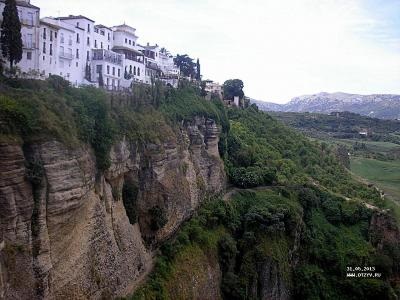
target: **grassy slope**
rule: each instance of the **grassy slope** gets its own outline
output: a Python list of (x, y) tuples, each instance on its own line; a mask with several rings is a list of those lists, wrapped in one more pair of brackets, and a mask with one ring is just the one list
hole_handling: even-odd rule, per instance
[(351, 170), (357, 175), (361, 177), (365, 178), (370, 182), (375, 183), (389, 195), (393, 197), (395, 200), (400, 202), (400, 161), (382, 161), (378, 160), (359, 157), (354, 157), (351, 161)]

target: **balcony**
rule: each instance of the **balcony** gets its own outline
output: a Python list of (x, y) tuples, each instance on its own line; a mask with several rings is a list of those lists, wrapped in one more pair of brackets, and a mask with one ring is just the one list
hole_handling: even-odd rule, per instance
[(59, 55), (60, 58), (72, 60), (73, 58), (73, 54), (71, 53), (60, 52)]
[(30, 19), (26, 19), (22, 18), (24, 19), (20, 19), (21, 24), (27, 26), (36, 26), (35, 22), (33, 21), (35, 20)]
[(34, 42), (24, 42), (23, 44), (23, 48), (28, 49), (36, 49), (36, 43)]
[(102, 49), (95, 49), (93, 50), (92, 51), (92, 60), (96, 61), (105, 61), (121, 66), (123, 65), (123, 56), (114, 52), (108, 50)]

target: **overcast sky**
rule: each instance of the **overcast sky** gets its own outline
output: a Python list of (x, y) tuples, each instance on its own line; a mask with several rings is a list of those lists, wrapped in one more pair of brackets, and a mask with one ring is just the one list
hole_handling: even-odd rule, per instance
[(239, 78), (244, 81), (246, 95), (260, 100), (284, 103), (296, 96), (321, 92), (334, 92), (339, 91), (364, 94), (375, 93), (400, 93), (400, 0), (204, 0), (31, 0), (31, 3), (41, 7), (41, 16), (62, 16), (72, 14), (81, 14), (107, 26), (117, 25), (125, 22), (136, 28), (140, 43), (156, 43), (169, 49), (172, 53), (187, 54), (194, 58), (200, 58), (203, 79), (209, 78), (222, 83), (226, 79)]

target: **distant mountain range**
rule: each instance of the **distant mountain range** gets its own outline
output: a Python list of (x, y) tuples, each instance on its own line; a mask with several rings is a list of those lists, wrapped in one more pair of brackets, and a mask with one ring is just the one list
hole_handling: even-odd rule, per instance
[(362, 95), (342, 93), (325, 93), (321, 93), (296, 97), (286, 104), (279, 104), (254, 100), (250, 101), (257, 104), (261, 110), (270, 111), (297, 112), (311, 112), (328, 114), (332, 112), (336, 112), (347, 111), (367, 116), (384, 119), (400, 119), (400, 95), (385, 94)]

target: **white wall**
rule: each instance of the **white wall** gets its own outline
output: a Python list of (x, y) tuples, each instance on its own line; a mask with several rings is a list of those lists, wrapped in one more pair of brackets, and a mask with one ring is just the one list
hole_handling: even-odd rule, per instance
[[(21, 61), (17, 64), (21, 69), (22, 72), (28, 72), (31, 70), (39, 70), (39, 54), (38, 50), (39, 44), (39, 20), (40, 10), (35, 8), (28, 7), (22, 6), (17, 6), (18, 12), (20, 18), (21, 24), (21, 33), (23, 44), (23, 53)], [(0, 2), (0, 24), (2, 21), (2, 13), (4, 9), (5, 3)]]

